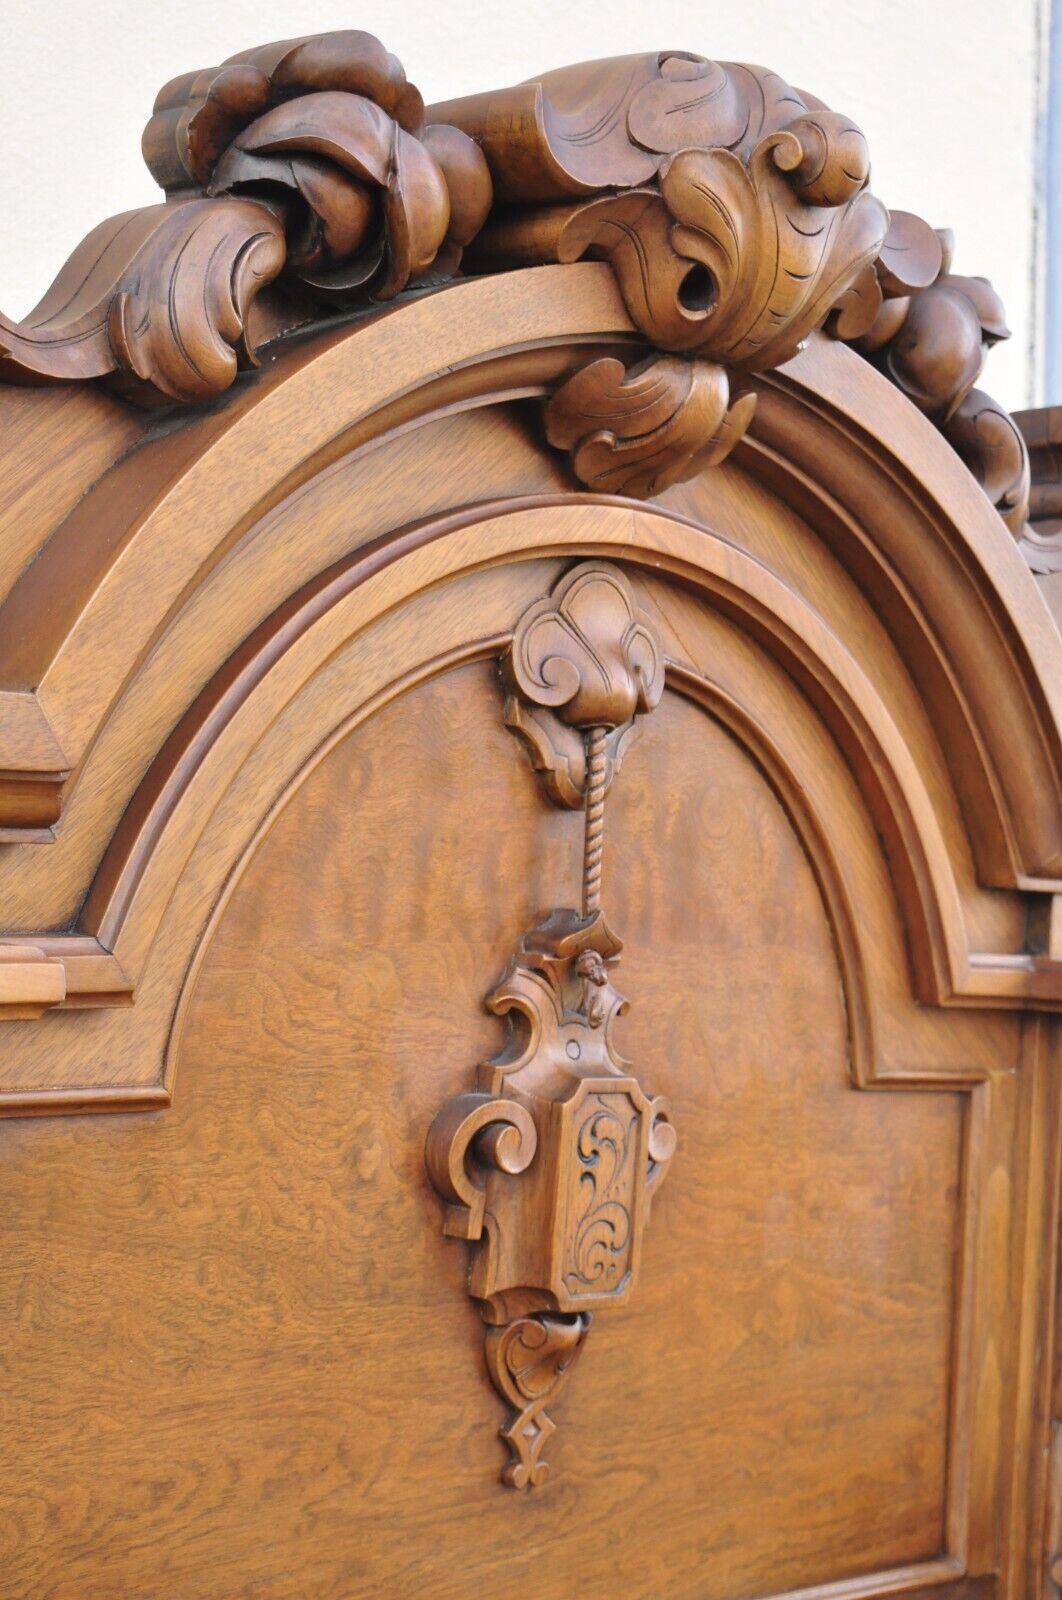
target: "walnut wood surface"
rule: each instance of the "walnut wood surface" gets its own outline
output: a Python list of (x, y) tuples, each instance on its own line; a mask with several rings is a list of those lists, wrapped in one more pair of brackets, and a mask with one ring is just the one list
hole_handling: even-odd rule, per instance
[[(500, 1039), (499, 1023), (482, 1009), (482, 982), (516, 932), (564, 894), (579, 861), (578, 829), (545, 801), (524, 754), (500, 725), (497, 677), (486, 662), (456, 669), (392, 702), (318, 766), (260, 844), (203, 961), (177, 1053), (175, 1105), (155, 1117), (5, 1125), (5, 1193), (21, 1222), (0, 1269), (13, 1308), (2, 1498), (7, 1592), (232, 1594), (402, 1596), (430, 1584), (441, 1595), (500, 1595), (526, 1580), (543, 1596), (607, 1595), (619, 1566), (629, 1596), (754, 1595), (933, 1559), (944, 1537), (948, 1400), (961, 1211), (962, 1094), (861, 1095), (849, 1085), (836, 953), (809, 861), (760, 771), (706, 711), (671, 693), (647, 724), (610, 800), (613, 847), (632, 867), (613, 877), (613, 906), (627, 936), (624, 980), (640, 1001), (620, 1023), (622, 1045), (683, 1108), (683, 1159), (659, 1191), (638, 1291), (621, 1314), (602, 1317), (561, 1402), (552, 1482), (514, 1528), (511, 1501), (493, 1484), (502, 1455), (461, 1267), (420, 1162), (423, 1136), (439, 1102)], [(55, 1364), (72, 1345), (82, 1352), (55, 1387)], [(470, 810), (463, 776), (475, 766), (481, 800)], [(54, 1432), (77, 1421), (60, 1452)]]
[[(1058, 1591), (1062, 1124), (1062, 640), (1052, 619), (1053, 415), (1007, 417), (973, 386), (1002, 314), (989, 290), (949, 273), (944, 238), (897, 212), (872, 250), (861, 135), (807, 96), (725, 140), (750, 76), (685, 55), (636, 58), (605, 138), (581, 138), (616, 68), (587, 66), (425, 115), (394, 60), (362, 34), (279, 45), (166, 86), (146, 144), (166, 205), (102, 234), (64, 281), (77, 335), (5, 328), (10, 368), (52, 379), (83, 358), (142, 400), (213, 392), (258, 350), (262, 366), (216, 405), (153, 417), (94, 385), (0, 390), (0, 1151), (7, 1320), (0, 1500), (0, 1600), (435, 1595), (853, 1600), (1042, 1600)], [(587, 1330), (527, 1307), (489, 1342), (468, 1291), (468, 1242), (448, 1237), (423, 1155), (431, 1119), (503, 1042), (485, 1001), (527, 929), (577, 896), (580, 878), (624, 935), (616, 1045), (671, 1108), (682, 1142), (654, 1204), (635, 1293)], [(635, 730), (569, 727), (502, 670), (519, 623), (585, 563), (621, 572), (660, 649), (663, 698)], [(727, 295), (711, 350), (660, 351), (641, 310), (705, 331), (698, 276), (678, 303), (665, 249), (644, 306), (616, 257), (556, 261), (619, 201), (608, 225), (654, 230), (673, 203)], [(764, 224), (813, 213), (845, 247), (779, 310), (779, 364), (757, 359), (749, 272), (774, 273)], [(527, 1411), (548, 1437), (549, 1480), (522, 1497), (498, 1485), (513, 1427)], [(737, 220), (732, 261), (697, 209), (709, 188)], [(539, 264), (501, 271), (503, 220)], [(313, 328), (324, 297), (355, 314)], [(1027, 450), (1035, 524), (1020, 516)], [(198, 330), (192, 371), (173, 328)], [(674, 123), (694, 84), (714, 94)]]

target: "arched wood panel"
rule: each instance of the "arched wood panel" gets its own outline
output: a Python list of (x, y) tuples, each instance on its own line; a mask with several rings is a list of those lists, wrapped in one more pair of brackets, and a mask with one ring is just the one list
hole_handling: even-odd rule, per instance
[[(758, 764), (690, 694), (670, 691), (628, 754), (609, 809), (609, 916), (624, 933), (622, 1048), (674, 1106), (681, 1148), (654, 1212), (639, 1291), (629, 1308), (603, 1314), (558, 1415), (551, 1494), (516, 1504), (498, 1491), (500, 1406), (485, 1377), (463, 1281), (463, 1245), (445, 1242), (420, 1152), (434, 1110), (501, 1036), (481, 1003), (514, 936), (547, 906), (564, 903), (578, 869), (579, 819), (546, 804), (522, 747), (500, 725), (501, 696), (492, 664), (473, 661), (396, 697), (315, 764), (259, 841), (203, 953), (176, 1047), (174, 1103), (166, 1113), (94, 1124), (10, 1123), (3, 1129), (5, 1189), (23, 1224), (1, 1275), (29, 1315), (10, 1350), (6, 1566), (14, 1592), (33, 1592), (57, 1566), (79, 1596), (156, 1592), (168, 1583), (192, 1600), (267, 1584), (274, 1595), (403, 1596), (430, 1583), (441, 1596), (500, 1596), (524, 1582), (542, 1596), (606, 1595), (620, 1570), (629, 1596), (755, 1595), (933, 1563), (947, 1540), (947, 1471), (962, 1230), (963, 1095), (855, 1091), (837, 949), (810, 859)], [(52, 1373), (74, 1334), (84, 1354), (55, 1394)], [(58, 1453), (53, 1429), (74, 1414), (82, 1423)], [(150, 1538), (132, 1533), (150, 1508)]]

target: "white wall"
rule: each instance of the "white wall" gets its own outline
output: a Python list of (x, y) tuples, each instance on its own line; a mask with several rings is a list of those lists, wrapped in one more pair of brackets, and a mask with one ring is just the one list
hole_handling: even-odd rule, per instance
[(1038, 87), (1048, 0), (730, 0), (726, 4), (669, 0), (369, 0), (0, 0), (0, 58), (5, 62), (0, 112), (0, 212), (6, 221), (0, 245), (0, 306), (8, 316), (25, 316), (81, 236), (102, 217), (158, 197), (139, 155), (139, 138), (157, 88), (179, 72), (212, 65), (234, 51), (271, 40), (344, 27), (361, 27), (378, 34), (429, 101), (511, 82), (567, 62), (635, 51), (675, 48), (768, 65), (860, 122), (871, 144), (874, 189), (887, 204), (918, 212), (936, 225), (952, 225), (958, 237), (957, 269), (990, 277), (1004, 298), (1014, 338), (991, 356), (984, 385), (1010, 408), (1035, 403), (1035, 191)]

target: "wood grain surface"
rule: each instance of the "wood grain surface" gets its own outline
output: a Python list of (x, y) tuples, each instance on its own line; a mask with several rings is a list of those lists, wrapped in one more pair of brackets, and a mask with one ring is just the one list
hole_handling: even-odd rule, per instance
[[(66, 272), (77, 327), (6, 326), (8, 372), (66, 385), (0, 391), (0, 1192), (4, 1207), (0, 1600), (507, 1600), (524, 1591), (552, 1600), (1057, 1600), (1062, 1569), (1059, 1224), (1062, 1195), (1062, 641), (1043, 598), (1058, 594), (1055, 417), (1010, 418), (972, 386), (1003, 314), (987, 285), (949, 273), (945, 239), (873, 200), (859, 130), (807, 100), (770, 102), (738, 153), (717, 148), (715, 119), (745, 109), (746, 70), (667, 52), (620, 68), (625, 111), (601, 141), (573, 142), (617, 70), (591, 65), (421, 115), (416, 92), (375, 40), (350, 33), (274, 46), (165, 86), (147, 145), (168, 203), (97, 235)], [(561, 1332), (582, 1354), (556, 1398), (549, 1481), (518, 1496), (499, 1485), (506, 1409), (489, 1378), (464, 1242), (449, 1238), (423, 1160), (430, 1121), (504, 1037), (484, 1004), (529, 925), (581, 892), (624, 938), (616, 1044), (681, 1129), (629, 1299)], [(666, 687), (609, 789), (600, 881), (603, 718), (583, 749), (594, 798), (555, 806), (506, 720), (503, 662), (521, 618), (583, 562), (618, 564), (662, 653)], [(734, 192), (738, 228), (713, 319), (659, 224), (685, 215), (694, 256), (712, 246), (715, 198)], [(774, 216), (838, 225), (830, 263), (760, 248)], [(140, 373), (139, 398), (194, 400), (232, 381), (225, 403), (150, 418), (80, 377)], [(362, 272), (345, 318), (278, 339), (320, 309), (308, 279)], [(757, 328), (756, 264), (790, 275), (776, 330)], [(648, 244), (652, 305), (641, 295), (617, 219)], [(501, 1334), (489, 1348), (502, 1394), (519, 1390)], [(191, 379), (165, 321), (204, 358)], [(1035, 526), (1022, 530), (1030, 451)], [(372, 310), (407, 278), (419, 292)]]
[(499, 1406), (484, 1374), (459, 1244), (445, 1241), (422, 1163), (423, 1136), (438, 1104), (499, 1041), (481, 1001), (515, 932), (563, 895), (579, 868), (580, 819), (546, 804), (520, 745), (502, 728), (495, 672), (486, 663), (459, 668), (399, 699), (338, 746), (295, 796), (261, 844), (213, 939), (187, 1022), (170, 1111), (101, 1121), (6, 1123), (0, 1130), (5, 1200), (20, 1222), (0, 1265), (11, 1321), (6, 1351), (0, 1595), (74, 1600), (178, 1593), (187, 1598), (505, 1595), (526, 1584), (544, 1596), (640, 1596), (756, 1595), (929, 1560), (943, 1548), (948, 1403), (960, 1214), (962, 1097), (954, 1093), (869, 1095), (851, 1087), (835, 950), (810, 866), (778, 802), (747, 754), (698, 706), (667, 693), (609, 805), (615, 915), (627, 935), (623, 982), (638, 1002), (622, 1025), (622, 1048), (682, 1110), (682, 1149), (657, 1200), (638, 1296), (601, 1325), (565, 1398), (550, 1489), (516, 1506), (497, 1485)]

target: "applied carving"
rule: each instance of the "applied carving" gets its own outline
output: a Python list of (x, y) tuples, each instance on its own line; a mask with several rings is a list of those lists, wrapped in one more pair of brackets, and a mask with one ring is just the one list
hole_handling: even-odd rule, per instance
[(569, 453), (575, 477), (592, 490), (647, 499), (723, 460), (745, 432), (755, 411), (756, 396), (745, 393), (730, 406), (730, 385), (725, 369), (716, 363), (658, 355), (627, 369), (613, 356), (595, 360), (571, 376), (547, 401), (544, 414), (548, 442)]
[[(586, 806), (588, 741), (577, 713), (587, 707), (585, 698), (575, 706), (576, 717), (561, 706), (567, 685), (581, 683), (584, 674), (594, 681), (599, 705), (612, 714), (604, 718), (594, 741), (595, 758), (602, 764), (601, 796), (607, 793), (626, 750), (637, 734), (636, 712), (650, 710), (658, 702), (663, 686), (663, 663), (652, 631), (637, 619), (629, 587), (616, 569), (604, 563), (584, 563), (557, 587), (552, 597), (529, 609), (502, 671), (507, 690), (504, 721), (523, 740), (553, 802), (578, 810)], [(602, 631), (599, 613), (606, 608), (610, 613), (610, 648), (598, 655), (593, 636)], [(617, 700), (614, 684), (637, 685), (630, 711), (625, 696)]]
[(652, 1194), (667, 1170), (677, 1142), (666, 1098), (647, 1096), (615, 1045), (613, 1025), (628, 1005), (611, 980), (622, 946), (605, 921), (601, 901), (608, 740), (658, 703), (664, 686), (663, 657), (650, 625), (638, 612), (624, 575), (606, 562), (579, 565), (521, 616), (504, 669), (510, 693), (582, 739), (584, 831), (582, 910), (556, 909), (524, 935), (502, 979), (486, 999), (487, 1008), (510, 1023), (507, 1047), (479, 1069), (475, 1090), (454, 1097), (441, 1107), (428, 1134), (425, 1162), (433, 1185), (448, 1203), (443, 1231), (472, 1242), (469, 1287), (489, 1328), (486, 1347), (488, 1372), (513, 1412), (502, 1432), (512, 1455), (503, 1480), (517, 1488), (545, 1481), (544, 1446), (555, 1429), (546, 1411), (582, 1346), (594, 1309), (626, 1302), (635, 1283)]
[(592, 1320), (590, 1313), (577, 1313), (567, 1316), (541, 1314), (517, 1319), (501, 1328), (488, 1329), (485, 1341), (485, 1355), (493, 1383), (510, 1405), (513, 1413), (501, 1432), (513, 1455), (503, 1472), (503, 1482), (514, 1488), (541, 1486), (549, 1476), (549, 1464), (543, 1458), (544, 1449), (557, 1428), (544, 1408), (559, 1396), (580, 1353)]
[(1031, 480), (1030, 495), (1030, 523), (1018, 545), (1033, 572), (1045, 574), (1062, 570), (1062, 404), (1017, 413), (1013, 420), (1020, 430), (1029, 455)]
[(408, 287), (435, 286), (457, 273), (594, 258), (610, 263), (633, 321), (653, 350), (674, 355), (628, 371), (598, 361), (568, 380), (547, 404), (547, 429), (586, 486), (646, 498), (723, 459), (750, 423), (752, 395), (729, 402), (732, 372), (763, 372), (786, 362), (823, 324), (875, 362), (938, 426), (972, 470), (1027, 554), (1039, 555), (1036, 539), (1023, 541), (1029, 472), (1023, 440), (1001, 407), (972, 389), (988, 347), (1006, 334), (1001, 305), (986, 281), (949, 272), (950, 239), (904, 211), (891, 214), (870, 192), (867, 143), (856, 125), (768, 70), (671, 51), (586, 63), (426, 110), (399, 63), (371, 34), (350, 30), (266, 45), (173, 80), (159, 93), (142, 141), (146, 162), (167, 195), (165, 204), (109, 218), (80, 244), (39, 306), (19, 325), (0, 317), (0, 379), (32, 383), (103, 378), (140, 404), (198, 403), (222, 392), (265, 342), (330, 312), (389, 300)]
[(800, 95), (770, 71), (669, 52), (563, 69), (513, 89), (448, 103), (436, 113), (473, 135), (484, 151), (499, 198), (509, 204), (489, 221), (474, 243), (473, 262), (490, 267), (595, 257), (610, 261), (634, 323), (658, 349), (685, 352), (759, 371), (786, 361), (881, 249), (889, 215), (867, 189), (869, 162), (865, 138), (851, 121)]
[[(1025, 442), (1011, 415), (989, 396), (974, 388), (990, 348), (1010, 336), (1001, 299), (987, 279), (954, 274), (950, 270), (954, 239), (948, 230), (937, 230), (935, 255), (928, 225), (904, 215), (902, 233), (908, 248), (903, 255), (895, 247), (901, 240), (894, 235), (892, 251), (884, 250), (877, 274), (879, 295), (865, 298), (862, 317), (852, 305), (840, 308), (833, 329), (867, 357), (938, 427), (970, 469), (1016, 539), (1023, 535), (1029, 506), (1030, 470)], [(928, 284), (924, 280), (935, 261), (940, 263)], [(897, 270), (881, 265), (889, 259)]]
[[(33, 382), (114, 375), (130, 396), (145, 403), (202, 401), (223, 390), (255, 356), (248, 324), (254, 297), (282, 273), (306, 300), (391, 299), (411, 282), (441, 281), (457, 270), (462, 250), (490, 210), (491, 186), (485, 163), (472, 141), (452, 127), (424, 127), (422, 99), (397, 62), (369, 33), (347, 31), (264, 46), (169, 83), (161, 90), (143, 137), (144, 160), (168, 196), (165, 204), (109, 219), (79, 245), (40, 306), (20, 325), (0, 317), (0, 373), (9, 380)], [(287, 320), (308, 320), (289, 310)]]

